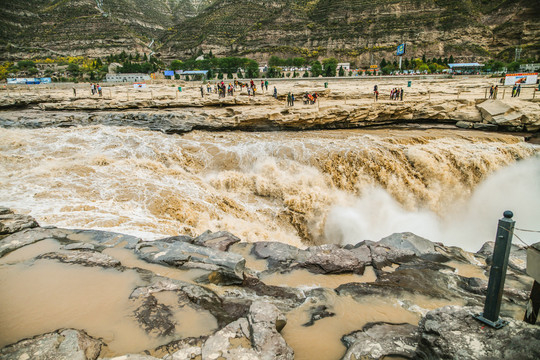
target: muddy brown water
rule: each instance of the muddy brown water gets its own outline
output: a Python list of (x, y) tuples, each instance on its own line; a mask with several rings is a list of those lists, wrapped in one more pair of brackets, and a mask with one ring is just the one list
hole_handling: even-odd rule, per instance
[[(145, 332), (133, 315), (140, 302), (128, 299), (135, 287), (148, 285), (133, 268), (145, 269), (170, 278), (190, 282), (203, 275), (205, 271), (172, 269), (164, 266), (146, 263), (129, 250), (122, 248), (107, 248), (104, 253), (121, 261), (122, 265), (131, 268), (121, 272), (117, 270), (68, 264), (46, 259), (35, 260), (35, 256), (52, 251), (65, 252), (57, 241), (48, 239), (21, 248), (8, 254), (0, 259), (0, 347), (16, 342), (22, 339), (63, 328), (73, 328), (85, 330), (91, 336), (102, 339), (107, 345), (100, 356), (113, 356), (150, 350), (176, 339), (209, 335), (217, 329), (217, 320), (208, 312), (195, 309), (180, 301), (174, 292), (162, 292), (154, 294), (158, 302), (171, 309), (175, 323), (174, 336), (161, 336)], [(376, 280), (376, 275), (371, 267), (367, 267), (364, 274), (323, 275), (310, 273), (305, 270), (295, 270), (285, 274), (270, 274), (261, 279), (270, 285), (304, 288), (322, 287), (324, 295), (320, 298), (309, 298), (301, 305), (286, 314), (287, 324), (281, 333), (295, 352), (295, 360), (317, 359), (324, 360), (337, 360), (347, 351), (341, 340), (344, 335), (360, 329), (369, 322), (380, 322), (417, 324), (419, 320), (428, 310), (447, 305), (464, 305), (463, 299), (442, 300), (421, 296), (408, 295), (398, 298), (390, 294), (385, 297), (366, 296), (359, 298), (337, 295), (333, 288), (351, 282), (371, 282)], [(266, 270), (265, 261), (256, 259), (250, 254), (251, 246), (238, 244), (233, 247), (234, 252), (241, 253), (249, 259), (247, 263), (256, 266), (258, 271)], [(461, 276), (480, 276), (484, 273), (472, 265), (449, 262)], [(326, 306), (326, 310), (335, 315), (317, 320), (310, 326), (305, 326), (310, 320), (312, 310), (320, 306)], [(504, 305), (503, 312), (517, 318), (523, 315), (523, 309), (517, 305)], [(231, 288), (209, 285), (211, 289), (222, 295)], [(384, 271), (396, 271), (397, 264), (385, 267)], [(528, 280), (519, 278), (521, 286)]]
[[(22, 339), (63, 328), (72, 328), (85, 330), (91, 336), (103, 339), (108, 345), (105, 353), (112, 355), (135, 353), (162, 345), (176, 339), (211, 334), (217, 327), (217, 321), (209, 312), (192, 308), (184, 304), (179, 306), (177, 296), (171, 292), (162, 292), (154, 295), (158, 301), (169, 307), (173, 312), (176, 325), (174, 336), (160, 337), (146, 333), (140, 326), (133, 314), (139, 304), (128, 297), (135, 288), (147, 284), (135, 270), (121, 271), (61, 263), (50, 260), (29, 261), (35, 256), (47, 252), (59, 250), (60, 244), (53, 240), (45, 240), (35, 244), (24, 247), (9, 254), (0, 260), (0, 324), (0, 347), (10, 344)], [(128, 249), (108, 249), (103, 252), (120, 260), (124, 266), (133, 266), (148, 269), (161, 275), (180, 280), (189, 281), (203, 273), (198, 271), (182, 271), (146, 263), (136, 258)]]

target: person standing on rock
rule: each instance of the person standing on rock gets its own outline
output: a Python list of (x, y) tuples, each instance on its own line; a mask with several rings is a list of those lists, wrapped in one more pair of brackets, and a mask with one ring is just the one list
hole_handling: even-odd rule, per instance
[(266, 91), (268, 91), (268, 80), (265, 80), (264, 84), (265, 84)]
[(290, 91), (287, 95), (287, 106), (290, 106), (291, 104), (291, 95)]
[(492, 99), (493, 98), (494, 90), (494, 86), (492, 85), (490, 89), (490, 92), (489, 99)]
[(519, 83), (516, 90), (516, 96), (519, 97), (520, 95), (521, 86)]
[(517, 86), (518, 85), (514, 84), (512, 90), (511, 97), (515, 97), (516, 93)]
[(273, 95), (276, 100), (277, 98), (277, 89), (274, 85), (274, 88)]
[(203, 99), (204, 97), (204, 88), (202, 84), (200, 88), (201, 96)]
[(291, 93), (291, 106), (295, 106), (294, 105), (295, 98), (293, 93)]
[(494, 89), (493, 95), (493, 99), (497, 99), (498, 87), (498, 85), (496, 85)]
[(98, 83), (97, 85), (97, 89), (100, 97), (102, 97), (102, 89), (100, 85)]
[(403, 101), (403, 96), (404, 92), (403, 88), (401, 88), (400, 93), (400, 101)]
[(264, 82), (261, 78), (261, 94), (264, 90)]

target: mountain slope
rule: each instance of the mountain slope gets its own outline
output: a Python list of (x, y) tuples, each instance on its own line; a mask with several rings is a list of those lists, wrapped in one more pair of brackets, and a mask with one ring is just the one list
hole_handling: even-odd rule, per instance
[(377, 62), (383, 57), (392, 60), (397, 44), (407, 42), (407, 56), (442, 57), (452, 55), (457, 59), (472, 61), (501, 55), (507, 60), (513, 59), (514, 49), (518, 45), (523, 47), (522, 57), (535, 57), (540, 55), (540, 2), (524, 0), (376, 0), (151, 0), (31, 0), (27, 1), (7, 0), (0, 5), (0, 57), (4, 59), (38, 56), (71, 55), (101, 56), (122, 51), (148, 53), (153, 51), (166, 58), (183, 58), (211, 50), (216, 55), (248, 56), (264, 62), (270, 55), (301, 56), (311, 59), (333, 56), (361, 64), (369, 63), (372, 57)]
[(124, 50), (128, 52), (152, 52), (147, 46), (153, 39), (157, 39), (176, 23), (197, 15), (212, 0), (154, 0), (150, 1), (130, 0), (39, 0), (23, 1), (9, 0), (0, 6), (0, 46), (7, 57), (23, 57), (28, 53), (39, 56), (60, 55), (73, 55), (102, 56)]
[(204, 51), (212, 50), (214, 54), (250, 54), (264, 59), (268, 54), (277, 53), (286, 56), (333, 56), (366, 62), (372, 52), (382, 56), (391, 56), (395, 50), (396, 45), (403, 41), (409, 43), (408, 55), (420, 56), (425, 53), (429, 56), (441, 56), (452, 54), (456, 57), (483, 59), (520, 44), (528, 46), (523, 55), (537, 55), (540, 48), (540, 27), (537, 20), (540, 9), (540, 3), (517, 0), (497, 0), (493, 1), (471, 0), (458, 2), (449, 0), (381, 0), (377, 1), (359, 0), (307, 0), (259, 1), (221, 0), (198, 15), (177, 25), (172, 32), (163, 38), (165, 52), (187, 55), (194, 53), (200, 48)]

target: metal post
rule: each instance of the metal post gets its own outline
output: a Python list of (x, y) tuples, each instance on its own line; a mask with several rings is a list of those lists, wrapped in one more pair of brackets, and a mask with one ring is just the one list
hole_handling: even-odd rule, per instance
[(507, 324), (507, 322), (499, 318), (501, 304), (511, 244), (515, 222), (511, 219), (514, 214), (510, 211), (504, 211), (504, 218), (500, 219), (498, 223), (498, 227), (493, 254), (492, 266), (490, 271), (490, 275), (484, 309), (483, 313), (475, 316), (475, 318), (497, 329), (501, 328)]

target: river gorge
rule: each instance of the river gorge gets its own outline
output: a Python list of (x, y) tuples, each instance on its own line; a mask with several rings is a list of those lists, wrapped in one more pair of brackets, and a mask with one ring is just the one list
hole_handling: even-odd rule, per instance
[[(247, 100), (241, 95), (221, 106), (216, 98), (198, 108), (174, 108), (160, 110), (145, 108), (152, 103), (141, 99), (126, 105), (137, 109), (89, 109), (103, 104), (92, 99), (44, 99), (50, 103), (14, 105), (12, 96), (4, 98), (6, 110), (0, 113), (0, 324), (0, 359), (19, 359), (38, 354), (67, 359), (82, 351), (85, 359), (137, 359), (293, 359), (301, 360), (442, 358), (438, 355), (462, 350), (475, 356), (481, 349), (495, 359), (504, 351), (523, 359), (523, 352), (535, 356), (537, 349), (515, 347), (516, 339), (540, 339), (540, 331), (522, 322), (532, 279), (525, 274), (525, 245), (539, 241), (534, 231), (540, 227), (540, 147), (534, 142), (538, 120), (537, 104), (523, 112), (522, 122), (500, 128), (528, 133), (486, 132), (475, 126), (456, 127), (457, 118), (494, 130), (497, 115), (514, 119), (522, 100), (507, 105), (487, 104), (504, 115), (486, 114), (476, 99), (446, 104), (444, 99), (411, 105), (371, 104), (371, 100), (327, 96), (324, 110), (302, 105), (298, 110), (280, 109), (281, 104), (269, 96)], [(479, 326), (470, 313), (480, 311), (485, 297), (497, 221), (505, 210), (513, 210), (516, 228), (501, 313), (510, 323), (502, 339), (488, 330), (471, 331)], [(439, 336), (460, 335), (443, 347), (432, 336), (435, 322)], [(378, 115), (369, 120), (379, 126), (363, 126), (375, 107)], [(118, 106), (111, 89), (109, 107)]]

